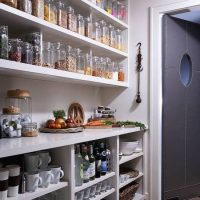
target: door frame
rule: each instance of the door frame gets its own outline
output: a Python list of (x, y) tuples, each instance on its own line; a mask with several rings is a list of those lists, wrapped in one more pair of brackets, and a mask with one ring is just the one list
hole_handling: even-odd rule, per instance
[(150, 28), (150, 127), (149, 127), (151, 135), (150, 138), (150, 145), (151, 149), (150, 156), (150, 200), (161, 200), (162, 196), (161, 191), (162, 193), (162, 102), (163, 104), (162, 95), (162, 19), (163, 15), (169, 13), (173, 12), (177, 12), (188, 8), (200, 5), (200, 0), (186, 0), (179, 2), (150, 8), (151, 15)]

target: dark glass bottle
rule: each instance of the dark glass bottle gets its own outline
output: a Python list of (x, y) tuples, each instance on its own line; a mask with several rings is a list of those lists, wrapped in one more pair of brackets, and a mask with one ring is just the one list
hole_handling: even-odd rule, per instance
[(77, 186), (81, 186), (83, 183), (83, 159), (80, 152), (80, 145), (76, 145), (75, 154), (75, 185)]
[(85, 183), (89, 182), (90, 178), (90, 166), (89, 157), (87, 151), (87, 146), (82, 146), (82, 150), (83, 166), (83, 182)]
[(99, 151), (99, 149), (97, 146), (95, 149), (95, 169), (96, 171), (95, 176), (96, 178), (100, 178), (101, 176), (101, 155)]
[(95, 178), (95, 170), (96, 172), (95, 167), (95, 158), (93, 154), (93, 145), (90, 145), (89, 148), (89, 155), (90, 169), (90, 180), (94, 180)]
[(100, 148), (101, 160), (101, 175), (106, 175), (107, 171), (107, 159), (106, 155), (105, 146), (103, 142), (100, 144)]

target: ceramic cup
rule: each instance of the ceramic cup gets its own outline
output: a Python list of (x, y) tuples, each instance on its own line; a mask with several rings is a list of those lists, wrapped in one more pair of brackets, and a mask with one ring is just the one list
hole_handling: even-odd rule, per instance
[(50, 168), (48, 168), (46, 169), (40, 170), (39, 175), (42, 179), (42, 185), (41, 183), (40, 187), (45, 188), (47, 188), (50, 184), (50, 182), (54, 179), (54, 175), (52, 173)]
[(8, 190), (8, 196), (10, 197), (14, 197), (18, 196), (19, 185), (20, 177), (20, 166), (18, 165), (7, 165), (6, 167), (9, 171), (9, 175)]
[(42, 165), (42, 161), (40, 157), (39, 158), (39, 154), (33, 153), (29, 154), (26, 154), (24, 157), (25, 167), (25, 171), (28, 172), (33, 172), (38, 171), (38, 168)]
[(26, 174), (25, 172), (26, 182), (26, 191), (29, 192), (35, 192), (38, 188), (38, 187), (42, 185), (42, 179), (43, 178), (39, 177), (39, 173), (37, 172), (33, 172), (31, 173), (27, 172)]
[(8, 186), (8, 180), (9, 174), (9, 170), (5, 168), (1, 168), (0, 171), (0, 200), (7, 200)]
[(50, 156), (48, 151), (43, 151), (39, 153), (39, 157), (41, 160), (41, 164), (40, 169), (44, 169), (48, 167), (48, 166), (51, 161), (51, 156)]
[(64, 172), (61, 168), (61, 166), (53, 165), (49, 166), (49, 168), (50, 168), (52, 173), (54, 177), (51, 181), (51, 184), (56, 184), (61, 180), (59, 179), (63, 178), (64, 174)]

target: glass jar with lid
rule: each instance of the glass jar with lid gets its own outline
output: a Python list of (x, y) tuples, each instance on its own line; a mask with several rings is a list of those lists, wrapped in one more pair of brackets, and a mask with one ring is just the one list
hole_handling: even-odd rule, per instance
[(116, 0), (114, 0), (112, 3), (112, 15), (115, 17), (119, 16), (118, 15), (118, 3), (120, 3)]
[(106, 57), (108, 58), (105, 59), (106, 61), (105, 76), (103, 76), (107, 79), (112, 79), (113, 77), (113, 66), (110, 58)]
[(102, 35), (101, 31), (101, 27), (99, 23), (97, 22), (95, 22), (93, 26), (93, 39), (97, 41), (101, 42), (101, 35)]
[(55, 69), (66, 70), (66, 52), (64, 46), (64, 45), (59, 42), (58, 42), (53, 45), (54, 47), (54, 59)]
[(125, 76), (124, 69), (124, 65), (121, 63), (119, 63), (118, 77), (118, 80), (121, 81), (125, 81)]
[(100, 21), (101, 31), (101, 42), (107, 45), (109, 45), (109, 30), (107, 25), (105, 21), (103, 20)]
[(99, 57), (95, 56), (93, 58), (93, 71), (92, 76), (93, 76), (99, 77), (100, 76), (99, 73), (100, 65), (100, 61)]
[(66, 67), (67, 71), (74, 72), (76, 72), (76, 54), (75, 52), (70, 45), (67, 45), (66, 50)]
[(25, 137), (33, 137), (38, 136), (39, 133), (38, 132), (37, 123), (35, 122), (31, 122), (33, 123), (24, 123), (22, 127), (22, 136)]
[(78, 14), (77, 17), (77, 32), (82, 35), (85, 35), (85, 21), (82, 15)]
[(22, 46), (22, 62), (28, 64), (32, 64), (33, 58), (33, 52), (32, 45), (30, 43), (26, 42), (24, 42)]
[(109, 27), (109, 46), (113, 47), (114, 49), (116, 46), (116, 32), (114, 28), (115, 27), (110, 24)]
[(85, 75), (92, 75), (92, 56), (89, 54), (85, 54)]
[(13, 61), (20, 62), (21, 62), (22, 54), (22, 49), (21, 44), (22, 46), (22, 42), (21, 40), (17, 38), (18, 39), (10, 39), (9, 42), (9, 59)]
[(112, 0), (104, 0), (104, 9), (110, 14), (112, 14)]
[(3, 3), (12, 7), (17, 8), (17, 2), (18, 4), (17, 0), (2, 0), (2, 4)]
[(38, 45), (33, 45), (33, 60), (32, 64), (34, 65), (41, 66), (41, 60), (42, 54), (41, 56), (41, 51)]
[(8, 59), (8, 27), (6, 26), (0, 26), (0, 58), (3, 59)]
[(57, 24), (57, 10), (54, 0), (45, 0), (44, 11), (44, 18), (45, 20), (54, 24)]
[(117, 62), (112, 62), (113, 72), (113, 80), (118, 81), (118, 75), (119, 67)]
[(21, 0), (19, 1), (18, 2), (18, 9), (19, 9), (29, 14), (32, 14), (32, 0)]
[(92, 33), (92, 26), (93, 28), (91, 17), (86, 17), (85, 20), (85, 36), (91, 38), (92, 38), (93, 31)]
[(106, 74), (106, 62), (105, 58), (101, 57), (100, 60), (100, 69), (102, 70), (99, 70), (100, 75), (98, 76), (103, 77), (105, 78)]
[(77, 18), (74, 12), (74, 9), (70, 6), (68, 7), (67, 8), (67, 28), (72, 31), (75, 32), (77, 32)]
[(54, 67), (53, 61), (54, 59), (54, 53), (50, 42), (43, 42), (43, 64), (42, 63), (43, 67), (55, 68)]
[(116, 32), (116, 48), (122, 51), (123, 51), (124, 47), (123, 49), (122, 35), (122, 31), (119, 29), (117, 29)]
[(32, 0), (32, 14), (37, 17), (43, 19), (44, 19), (44, 0)]
[(60, 0), (57, 4), (57, 25), (58, 25), (64, 28), (67, 28), (67, 13), (65, 4), (61, 1)]
[(117, 13), (117, 17), (119, 20), (126, 21), (127, 11), (126, 5), (120, 2), (118, 2), (117, 6), (118, 4)]
[(81, 53), (77, 55), (77, 64), (76, 71), (77, 73), (84, 74), (85, 70), (85, 55), (82, 53)]

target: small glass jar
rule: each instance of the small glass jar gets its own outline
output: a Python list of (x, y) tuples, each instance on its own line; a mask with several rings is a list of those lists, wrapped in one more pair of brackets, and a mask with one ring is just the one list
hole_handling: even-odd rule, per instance
[(103, 77), (105, 78), (106, 76), (106, 60), (105, 59), (101, 57), (100, 60), (100, 69), (102, 70), (99, 70), (100, 75), (98, 76)]
[(32, 64), (33, 58), (33, 52), (32, 45), (30, 43), (26, 42), (24, 42), (22, 46), (23, 47), (22, 50), (22, 63), (31, 64)]
[(60, 1), (57, 3), (57, 25), (58, 25), (64, 28), (67, 28), (67, 13), (65, 4)]
[(109, 26), (109, 46), (113, 47), (114, 49), (116, 46), (116, 32), (114, 28), (114, 26), (110, 25)]
[(41, 51), (39, 46), (37, 45), (33, 45), (33, 60), (32, 64), (34, 65), (41, 66), (41, 59), (42, 55), (41, 57)]
[(119, 67), (117, 62), (112, 62), (113, 70), (113, 80), (118, 81), (118, 75)]
[(123, 50), (122, 37), (122, 31), (119, 29), (117, 29), (116, 32), (116, 47), (117, 49), (122, 51)]
[(83, 53), (79, 53), (81, 54), (77, 55), (77, 64), (76, 71), (77, 73), (84, 74), (85, 72), (85, 55)]
[(57, 24), (57, 10), (56, 6), (54, 2), (54, 0), (45, 0), (44, 11), (44, 18), (45, 20), (54, 24)]
[(93, 34), (92, 30), (93, 24), (92, 26), (92, 21), (90, 17), (86, 17), (85, 20), (85, 36), (91, 38), (92, 40), (92, 32)]
[(32, 0), (21, 0), (19, 1), (18, 2), (18, 9), (19, 9), (29, 14), (32, 14)]
[(101, 28), (99, 23), (97, 22), (95, 22), (93, 28), (93, 39), (97, 41), (101, 42), (101, 34), (102, 36), (101, 32)]
[(66, 67), (67, 71), (74, 72), (76, 72), (76, 54), (74, 50), (73, 50), (71, 46), (68, 45), (66, 48)]
[(119, 20), (126, 21), (127, 11), (126, 5), (125, 5), (120, 2), (118, 2), (117, 15), (117, 17)]
[(22, 42), (20, 39), (10, 39), (9, 42), (9, 59), (13, 61), (20, 62), (21, 62), (22, 54), (22, 50), (21, 46)]
[(38, 134), (37, 123), (33, 122), (34, 123), (24, 123), (22, 127), (22, 136), (27, 137), (33, 137), (38, 136)]
[(43, 42), (43, 67), (55, 68), (54, 67), (53, 61), (54, 59), (54, 55), (52, 47), (50, 42)]
[(44, 0), (32, 0), (32, 14), (37, 17), (43, 19), (44, 19)]
[(59, 42), (57, 43), (56, 43), (52, 46), (54, 46), (54, 61), (55, 69), (66, 70), (66, 52), (64, 48), (64, 45)]
[(105, 21), (103, 20), (100, 21), (101, 31), (101, 42), (107, 45), (109, 45), (109, 30)]
[(119, 63), (118, 77), (118, 81), (125, 81), (125, 77), (124, 68), (123, 64)]
[(77, 17), (77, 32), (82, 35), (85, 35), (85, 23), (84, 19), (82, 15), (78, 14)]
[(112, 14), (112, 0), (103, 0), (105, 1), (104, 5), (104, 9), (110, 14)]
[(12, 7), (17, 8), (17, 0), (2, 0), (2, 4), (3, 3), (7, 5)]
[(8, 59), (8, 27), (6, 26), (0, 26), (0, 58), (3, 59)]
[(105, 59), (106, 61), (105, 76), (103, 76), (107, 79), (112, 79), (113, 77), (113, 66), (110, 58), (106, 57), (108, 58)]
[(72, 31), (75, 32), (77, 32), (77, 18), (74, 12), (74, 9), (70, 6), (68, 7), (67, 8), (67, 28)]
[(92, 75), (92, 56), (88, 54), (85, 54), (85, 75)]
[(115, 0), (112, 2), (112, 14), (114, 17), (118, 17), (118, 2), (119, 1)]
[(93, 57), (93, 71), (92, 76), (100, 77), (99, 76), (100, 62), (100, 61), (99, 57), (95, 57), (97, 56)]

